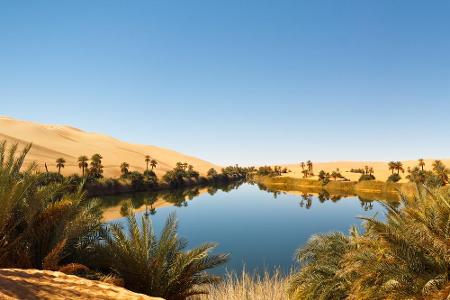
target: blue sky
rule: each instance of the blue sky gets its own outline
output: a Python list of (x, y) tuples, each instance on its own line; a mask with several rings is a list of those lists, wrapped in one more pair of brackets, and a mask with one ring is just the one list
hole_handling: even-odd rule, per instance
[(450, 157), (450, 1), (361, 1), (266, 1), (258, 0), (196, 1), (0, 1), (0, 115), (47, 123), (68, 124), (90, 131), (105, 133), (130, 142), (152, 144), (177, 150), (221, 164), (254, 164), (295, 162), (310, 159), (316, 161), (414, 159), (418, 157)]

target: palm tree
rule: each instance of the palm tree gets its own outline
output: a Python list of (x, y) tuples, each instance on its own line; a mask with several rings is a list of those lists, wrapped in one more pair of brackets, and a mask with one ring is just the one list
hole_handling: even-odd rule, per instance
[(61, 168), (64, 168), (64, 166), (66, 162), (64, 158), (58, 158), (56, 161), (56, 167), (58, 168), (58, 172), (60, 175), (61, 171)]
[(228, 256), (223, 254), (213, 255), (209, 253), (217, 246), (211, 243), (207, 243), (191, 250), (185, 250), (187, 245), (186, 241), (180, 240), (177, 234), (178, 223), (173, 213), (169, 216), (159, 238), (155, 235), (152, 223), (148, 217), (142, 216), (139, 226), (134, 213), (127, 216), (127, 232), (118, 224), (114, 224), (109, 227), (109, 233), (105, 237), (104, 243), (99, 243), (98, 248), (103, 257), (107, 258), (109, 264), (124, 281), (125, 288), (135, 292), (171, 299), (185, 299), (190, 296), (205, 293), (202, 287), (220, 281), (220, 277), (204, 272), (208, 270), (226, 262)]
[(304, 170), (305, 168), (305, 164), (306, 163), (302, 162), (300, 164), (301, 169)]
[(313, 164), (309, 159), (306, 164), (309, 172), (312, 173), (313, 171)]
[(156, 167), (158, 163), (155, 159), (152, 159), (150, 162), (151, 169), (152, 171), (155, 167), (156, 169)]
[(397, 170), (397, 174), (399, 175), (401, 170), (402, 174), (403, 173), (405, 172), (403, 167), (403, 163), (399, 161), (398, 161), (396, 162), (395, 163), (395, 170)]
[(335, 276), (342, 268), (342, 260), (350, 246), (350, 238), (341, 233), (334, 233), (323, 235), (313, 235), (304, 247), (296, 252), (296, 259), (302, 267), (301, 271), (293, 275), (289, 281), (288, 288), (289, 299), (346, 299), (350, 287), (350, 283), (346, 277)]
[(444, 186), (446, 184), (449, 182), (449, 175), (450, 171), (444, 164), (441, 160), (435, 160), (432, 165), (433, 170), (437, 176), (438, 176)]
[(123, 177), (124, 175), (124, 177), (129, 173), (129, 169), (130, 165), (126, 162), (123, 162), (120, 166), (120, 169)]
[(147, 172), (148, 170), (149, 164), (151, 160), (151, 157), (148, 155), (145, 156), (146, 168)]
[(308, 178), (309, 172), (308, 170), (302, 170), (303, 176), (303, 178)]
[(87, 198), (81, 187), (75, 194), (68, 194), (65, 190), (65, 185), (58, 183), (53, 185), (37, 187), (42, 175), (36, 173), (37, 165), (33, 163), (24, 169), (23, 162), (32, 145), (28, 146), (19, 154), (17, 144), (7, 149), (6, 142), (0, 142), (0, 264), (0, 268), (8, 267), (25, 268), (50, 268), (55, 271), (60, 263), (62, 251), (66, 262), (73, 262), (76, 252), (83, 251), (88, 247), (92, 247), (92, 243), (101, 227), (101, 211), (96, 203)]
[(444, 167), (445, 167), (442, 161), (440, 160), (435, 160), (432, 165), (433, 170), (435, 171)]
[(102, 176), (103, 170), (102, 159), (103, 157), (99, 154), (94, 154), (91, 158), (91, 164), (90, 162), (91, 167), (89, 171), (91, 176), (92, 175), (95, 178), (101, 178)]
[(396, 162), (392, 161), (391, 161), (388, 163), (389, 169), (391, 172), (391, 174), (394, 174), (394, 172), (396, 169)]
[(366, 165), (364, 168), (366, 176), (368, 173), (369, 175), (369, 166)]
[(418, 186), (414, 197), (401, 196), (401, 204), (386, 204), (387, 213), (382, 221), (374, 217), (364, 217), (364, 233), (360, 234), (354, 228), (349, 236), (336, 233), (315, 237), (308, 242), (306, 246), (297, 253), (297, 258), (303, 266), (291, 279), (289, 291), (293, 299), (446, 299), (449, 293), (450, 281), (448, 274), (450, 262), (450, 245), (447, 240), (450, 235), (450, 194), (442, 190), (432, 190)]
[(82, 175), (84, 178), (85, 174), (85, 170), (87, 169), (88, 165), (88, 159), (89, 161), (88, 157), (83, 155), (78, 158), (78, 165), (81, 170), (82, 168)]
[(425, 163), (424, 159), (420, 158), (418, 161), (418, 164), (422, 171), (424, 170)]
[(373, 167), (370, 167), (368, 171), (369, 173), (369, 175), (373, 175), (374, 171)]

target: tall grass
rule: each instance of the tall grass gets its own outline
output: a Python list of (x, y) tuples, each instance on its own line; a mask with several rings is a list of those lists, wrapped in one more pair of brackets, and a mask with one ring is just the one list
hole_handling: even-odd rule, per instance
[(261, 275), (248, 273), (245, 269), (239, 274), (234, 272), (230, 272), (226, 274), (222, 282), (215, 284), (209, 286), (207, 290), (208, 294), (194, 297), (189, 299), (196, 300), (240, 300), (244, 299), (249, 300), (288, 300), (287, 291), (287, 286), (290, 276), (283, 275), (281, 271), (277, 269), (272, 273), (266, 271)]

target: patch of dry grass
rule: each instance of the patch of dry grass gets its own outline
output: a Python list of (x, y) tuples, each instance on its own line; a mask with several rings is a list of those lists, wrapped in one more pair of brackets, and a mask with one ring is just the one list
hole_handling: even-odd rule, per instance
[(214, 285), (210, 285), (208, 289), (209, 294), (207, 295), (198, 296), (190, 299), (195, 300), (240, 300), (244, 299), (249, 300), (287, 300), (288, 298), (286, 291), (289, 277), (282, 274), (281, 270), (276, 270), (270, 274), (267, 270), (261, 275), (256, 274), (251, 275), (244, 269), (241, 274), (231, 273), (227, 273), (222, 282)]

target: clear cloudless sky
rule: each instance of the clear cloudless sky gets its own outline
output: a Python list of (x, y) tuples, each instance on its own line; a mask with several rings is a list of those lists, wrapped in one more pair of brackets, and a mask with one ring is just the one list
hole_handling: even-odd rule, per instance
[(450, 1), (377, 0), (281, 1), (248, 0), (108, 1), (12, 1), (0, 0), (0, 115), (50, 124), (67, 124), (87, 130), (103, 133), (131, 142), (157, 145), (186, 153), (220, 164), (255, 164), (296, 162), (309, 159), (314, 161), (414, 159), (420, 157), (450, 158)]

